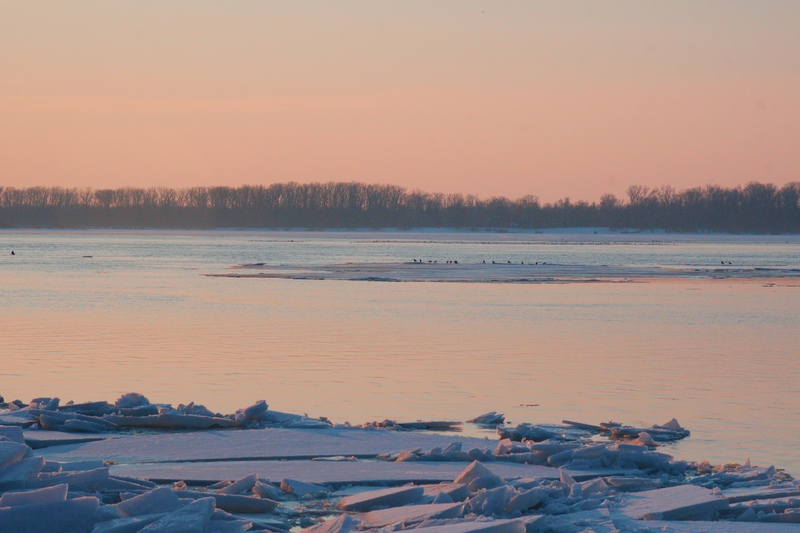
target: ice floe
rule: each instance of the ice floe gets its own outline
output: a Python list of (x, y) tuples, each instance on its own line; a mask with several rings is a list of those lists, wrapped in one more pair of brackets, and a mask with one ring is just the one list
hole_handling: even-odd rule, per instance
[[(690, 436), (675, 420), (645, 429), (609, 423), (594, 425), (565, 421), (563, 426), (519, 425), (517, 441), (503, 436), (497, 441), (416, 431), (397, 431), (399, 425), (335, 426), (326, 420), (271, 411), (263, 400), (229, 415), (221, 415), (199, 405), (153, 406), (143, 395), (124, 395), (113, 404), (98, 402), (60, 405), (58, 398), (39, 398), (0, 413), (0, 532), (92, 531), (96, 532), (171, 531), (236, 532), (254, 530), (285, 531), (302, 528), (315, 533), (420, 529), (430, 532), (646, 532), (800, 532), (800, 483), (774, 466), (678, 461), (654, 445)], [(164, 425), (140, 425), (140, 419), (165, 419)], [(497, 412), (474, 418), (499, 424)], [(86, 441), (72, 442), (71, 436), (89, 429)], [(534, 430), (548, 430), (551, 434), (544, 439)], [(214, 420), (225, 420), (225, 426), (206, 424)], [(48, 444), (35, 450), (28, 443)]]
[(409, 261), (393, 263), (354, 263), (323, 265), (271, 265), (263, 263), (244, 264), (232, 266), (227, 272), (207, 274), (216, 277), (315, 280), (336, 280), (389, 282), (528, 283), (612, 282), (661, 278), (706, 278), (729, 279), (793, 278), (800, 276), (800, 270), (791, 268), (715, 267), (673, 267), (606, 265), (578, 265), (529, 262), (520, 264), (503, 261), (484, 263), (473, 263), (438, 261), (423, 262)]

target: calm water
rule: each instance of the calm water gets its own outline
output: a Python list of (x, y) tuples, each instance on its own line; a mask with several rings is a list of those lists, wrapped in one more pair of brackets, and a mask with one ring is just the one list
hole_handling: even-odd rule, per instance
[(744, 267), (800, 268), (800, 237), (736, 237), (575, 234), (571, 235), (415, 233), (0, 231), (0, 392), (6, 399), (57, 396), (65, 400), (113, 400), (123, 392), (140, 391), (155, 402), (202, 403), (215, 411), (230, 412), (263, 397), (273, 408), (356, 423), (380, 419), (466, 419), (490, 410), (503, 411), (512, 423), (576, 420), (592, 423), (611, 420), (634, 424), (663, 423), (675, 416), (693, 435), (667, 451), (681, 458), (773, 464), (800, 475), (800, 280), (736, 280), (670, 279), (633, 283), (505, 284), (466, 283), (398, 283), (216, 278), (204, 274), (225, 272), (235, 264), (302, 265), (408, 261), (415, 257), (466, 262), (487, 260), (538, 261), (579, 265), (652, 265), (714, 267), (722, 260)]

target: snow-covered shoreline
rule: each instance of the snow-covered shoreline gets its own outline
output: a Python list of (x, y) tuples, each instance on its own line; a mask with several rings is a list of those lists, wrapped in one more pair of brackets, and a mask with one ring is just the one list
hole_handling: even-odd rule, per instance
[(460, 421), (403, 422), (383, 421), (356, 427), (270, 410), (263, 400), (225, 416), (194, 404), (178, 406), (153, 405), (140, 394), (128, 394), (115, 401), (62, 405), (53, 397), (6, 404), (0, 412), (0, 531), (235, 531), (313, 528), (318, 531), (426, 529), (440, 531), (775, 531), (800, 531), (800, 483), (779, 469), (741, 464), (711, 465), (706, 462), (678, 461), (659, 450), (659, 442), (690, 436), (675, 420), (645, 429), (610, 423), (596, 425), (567, 422), (561, 426), (504, 425), (502, 416), (492, 412), (475, 419), (479, 422), (498, 425), (499, 441), (431, 433), (425, 429), (456, 427)]

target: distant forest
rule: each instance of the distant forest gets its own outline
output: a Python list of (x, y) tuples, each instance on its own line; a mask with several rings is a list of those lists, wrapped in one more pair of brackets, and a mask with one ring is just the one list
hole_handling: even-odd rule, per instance
[(675, 232), (800, 233), (800, 182), (789, 183), (779, 189), (776, 185), (753, 182), (743, 187), (728, 188), (712, 185), (680, 191), (668, 186), (653, 188), (637, 185), (629, 187), (625, 200), (606, 193), (598, 203), (565, 199), (552, 203), (540, 203), (534, 195), (512, 200), (502, 197), (482, 199), (472, 195), (428, 193), (396, 186), (358, 183), (287, 183), (262, 186), (223, 187), (86, 189), (53, 187), (0, 188), (0, 228), (174, 228), (179, 229), (236, 228), (421, 228), (538, 229), (560, 227), (602, 227), (643, 230), (662, 229)]

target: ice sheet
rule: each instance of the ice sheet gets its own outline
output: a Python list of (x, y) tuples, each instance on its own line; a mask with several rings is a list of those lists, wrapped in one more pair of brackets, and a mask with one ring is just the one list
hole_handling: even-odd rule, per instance
[(258, 430), (214, 430), (198, 432), (130, 436), (109, 440), (49, 447), (42, 450), (42, 454), (50, 460), (65, 462), (100, 458), (120, 463), (195, 461), (234, 459), (292, 459), (340, 456), (375, 457), (380, 454), (415, 448), (429, 449), (437, 446), (445, 447), (452, 442), (461, 442), (463, 449), (487, 447), (493, 449), (497, 442), (482, 439), (387, 430), (341, 429), (310, 430), (281, 428)]
[(698, 515), (710, 515), (717, 511), (728, 508), (728, 501), (720, 494), (715, 494), (710, 490), (701, 487), (690, 485), (677, 486), (638, 493), (628, 495), (620, 511), (625, 514), (635, 519), (654, 520), (686, 520)]
[[(460, 462), (390, 462), (368, 461), (346, 462), (326, 462), (302, 460), (288, 461), (231, 461), (131, 464), (117, 464), (110, 467), (111, 475), (133, 477), (169, 482), (180, 481), (205, 483), (238, 478), (256, 472), (260, 478), (266, 478), (276, 481), (288, 478), (318, 484), (341, 485), (354, 483), (365, 484), (400, 484), (409, 482), (426, 483), (452, 482), (468, 465)], [(533, 477), (556, 479), (560, 478), (560, 470), (551, 467), (499, 462), (494, 462), (487, 465), (490, 471), (506, 479)], [(619, 470), (597, 470), (593, 471), (570, 471), (570, 475), (576, 479), (623, 474), (631, 472)]]
[(110, 438), (109, 434), (83, 434), (55, 431), (31, 430), (27, 430), (23, 432), (25, 443), (33, 449), (39, 449), (52, 446), (90, 442)]

